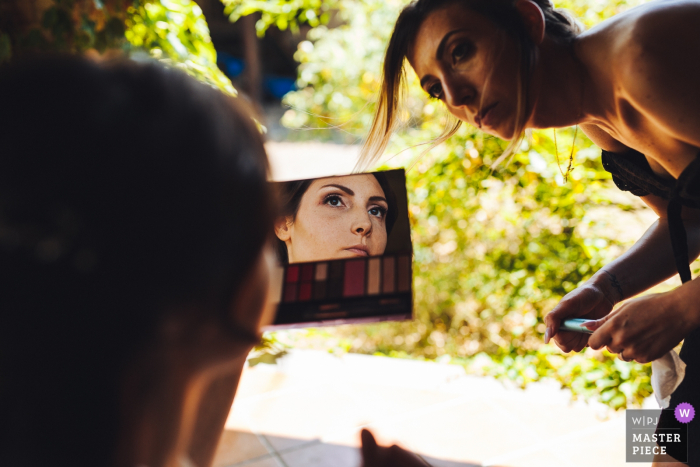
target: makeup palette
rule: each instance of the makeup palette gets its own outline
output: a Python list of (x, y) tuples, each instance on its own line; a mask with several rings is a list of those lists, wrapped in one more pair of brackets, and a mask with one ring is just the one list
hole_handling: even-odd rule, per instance
[(371, 257), (293, 264), (278, 268), (273, 275), (273, 299), (279, 303), (273, 327), (291, 327), (408, 319), (412, 317), (412, 263), (410, 254), (401, 254), (376, 257)]
[[(408, 319), (412, 318), (412, 249), (404, 171), (400, 169), (370, 174), (359, 174), (310, 180), (279, 182), (278, 189), (285, 204), (297, 193), (301, 194), (296, 200), (297, 211), (283, 210), (296, 213), (288, 225), (299, 222), (305, 225), (318, 225), (307, 222), (318, 212), (333, 212), (332, 219), (324, 222), (338, 222), (339, 230), (335, 230), (341, 244), (350, 245), (372, 241), (357, 235), (356, 219), (362, 219), (362, 211), (368, 216), (376, 216), (377, 206), (384, 206), (384, 218), (387, 236), (383, 256), (356, 256), (339, 259), (319, 257), (320, 261), (288, 263), (288, 248), (293, 248), (294, 234), (288, 234), (292, 239), (289, 245), (278, 235), (279, 264), (272, 276), (270, 294), (277, 307), (276, 316), (269, 329)], [(305, 211), (297, 206), (305, 206), (308, 201), (314, 209)], [(353, 211), (346, 222), (342, 213)], [(321, 238), (336, 238), (332, 233)], [(332, 205), (327, 202), (329, 194), (333, 200)]]

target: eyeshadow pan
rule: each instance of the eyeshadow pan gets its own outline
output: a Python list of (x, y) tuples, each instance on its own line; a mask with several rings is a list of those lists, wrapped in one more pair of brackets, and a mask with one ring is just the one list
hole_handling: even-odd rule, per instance
[(411, 262), (409, 256), (398, 256), (398, 292), (406, 292), (410, 290), (411, 279), (410, 269), (411, 271)]
[(289, 283), (298, 282), (299, 278), (299, 266), (297, 265), (291, 265), (287, 267), (286, 280), (286, 282)]
[(311, 299), (312, 291), (312, 283), (310, 282), (303, 282), (300, 284), (299, 291), (299, 298), (298, 296), (299, 301), (307, 301)]
[(395, 258), (391, 256), (383, 258), (382, 272), (383, 277), (382, 284), (382, 293), (395, 293)]
[(285, 283), (284, 296), (284, 302), (292, 302), (296, 301), (297, 297), (297, 284), (295, 283), (287, 283), (286, 285)]
[(301, 281), (304, 282), (312, 281), (314, 278), (314, 264), (305, 264), (301, 266)]
[(360, 296), (364, 295), (365, 281), (365, 270), (366, 260), (362, 259), (360, 260), (349, 260), (345, 262), (345, 270), (343, 292), (343, 297)]
[(332, 261), (329, 266), (329, 272), (328, 287), (327, 292), (328, 298), (338, 298), (342, 297), (343, 291), (343, 279), (344, 265), (343, 261)]
[(315, 282), (313, 287), (314, 291), (313, 296), (315, 300), (321, 300), (326, 298), (327, 283), (325, 282), (319, 281)]
[(315, 279), (317, 281), (326, 281), (326, 280), (328, 276), (328, 263), (322, 262), (324, 263), (320, 263), (316, 264)]
[(381, 277), (381, 258), (370, 258), (368, 264), (367, 295), (375, 295), (380, 293)]

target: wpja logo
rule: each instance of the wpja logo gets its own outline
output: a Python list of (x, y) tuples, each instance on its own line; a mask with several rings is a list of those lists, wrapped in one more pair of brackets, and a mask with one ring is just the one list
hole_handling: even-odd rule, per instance
[(626, 411), (626, 462), (652, 462), (655, 455), (670, 455), (677, 460), (683, 462), (687, 462), (688, 430), (688, 423), (694, 418), (695, 412), (693, 407), (687, 403), (681, 403), (673, 410), (650, 409)]

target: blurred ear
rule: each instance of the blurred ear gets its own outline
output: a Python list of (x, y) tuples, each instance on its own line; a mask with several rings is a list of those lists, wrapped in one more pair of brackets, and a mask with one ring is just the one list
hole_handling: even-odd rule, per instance
[(286, 242), (290, 240), (291, 234), (291, 224), (292, 224), (290, 219), (286, 217), (279, 217), (275, 222), (274, 226), (276, 235), (281, 241)]
[(543, 42), (545, 34), (545, 19), (544, 14), (539, 6), (531, 0), (517, 0), (515, 4), (523, 19), (526, 28), (530, 37), (537, 46)]

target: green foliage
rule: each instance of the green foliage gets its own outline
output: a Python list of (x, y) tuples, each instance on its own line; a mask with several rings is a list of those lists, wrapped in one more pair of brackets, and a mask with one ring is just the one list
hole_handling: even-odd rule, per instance
[[(40, 22), (21, 28), (17, 26), (26, 23), (27, 18), (7, 18), (6, 28), (8, 28), (5, 34), (0, 34), (0, 62), (10, 59), (9, 51), (13, 49), (21, 54), (25, 51), (80, 53), (92, 49), (103, 52), (109, 48), (120, 47), (124, 42), (124, 20), (126, 12), (119, 0), (109, 0), (98, 2), (91, 0), (54, 0), (42, 10)], [(39, 2), (28, 0), (29, 9), (40, 8)], [(26, 0), (6, 0), (11, 8), (11, 4)], [(28, 11), (16, 7), (9, 11)]]
[(129, 1), (113, 0), (53, 0), (50, 6), (44, 10), (40, 24), (32, 25), (27, 31), (0, 32), (0, 61), (9, 60), (10, 56), (32, 51), (82, 53), (111, 53), (118, 51), (133, 55), (145, 54), (183, 70), (196, 78), (233, 95), (235, 91), (227, 77), (216, 66), (216, 52), (211, 41), (207, 24), (200, 8), (193, 0), (133, 0)]
[[(553, 378), (583, 398), (593, 397), (615, 408), (637, 405), (651, 393), (649, 365), (619, 362), (606, 353), (563, 356), (551, 346), (543, 346), (544, 316), (562, 297), (627, 248), (612, 229), (601, 229), (593, 213), (609, 204), (613, 189), (609, 175), (602, 169), (598, 150), (580, 133), (574, 143), (574, 129), (559, 130), (555, 146), (552, 131), (534, 132), (510, 161), (492, 172), (490, 166), (505, 147), (505, 143), (464, 126), (446, 143), (420, 157), (424, 148), (417, 146), (439, 135), (444, 125), (442, 105), (428, 99), (409, 70), (410, 87), (402, 117), (406, 127), (393, 138), (389, 153), (401, 153), (387, 162), (392, 166), (415, 165), (407, 174), (415, 258), (415, 307), (417, 321), (342, 327), (331, 331), (350, 351), (432, 359), (450, 358), (464, 363), (473, 371), (513, 379), (523, 385), (541, 378)], [(340, 26), (332, 29), (320, 25), (309, 32), (308, 41), (301, 43), (295, 58), (300, 62), (298, 90), (287, 95), (284, 100), (290, 107), (282, 122), (298, 130), (297, 139), (335, 139), (358, 143), (372, 119), (384, 49), (402, 3), (374, 0), (346, 0), (339, 5)], [(631, 5), (633, 1), (598, 1), (570, 0), (557, 5), (571, 8), (589, 26)], [(574, 170), (566, 183), (557, 167), (558, 153), (565, 170), (570, 148), (575, 144)], [(624, 197), (617, 209), (636, 210), (635, 201)], [(487, 354), (490, 364), (475, 367)]]
[(465, 363), (473, 372), (491, 375), (512, 380), (524, 388), (527, 383), (544, 378), (557, 379), (563, 386), (571, 389), (575, 398), (596, 399), (615, 409), (623, 409), (630, 405), (638, 405), (640, 401), (652, 394), (647, 367), (634, 363), (621, 361), (606, 351), (600, 352), (587, 351), (581, 354), (565, 356), (550, 346), (542, 346), (537, 350), (524, 355), (506, 356), (501, 361), (473, 359)]
[(256, 346), (248, 356), (247, 362), (249, 366), (253, 367), (261, 363), (270, 364), (275, 364), (277, 360), (283, 357), (288, 353), (287, 348), (285, 345), (278, 341), (275, 335), (268, 333), (263, 338), (261, 343)]
[(338, 4), (338, 0), (221, 0), (225, 6), (225, 14), (229, 15), (230, 22), (235, 22), (240, 18), (255, 13), (261, 13), (261, 17), (256, 23), (257, 34), (261, 37), (270, 26), (275, 26), (282, 31), (288, 29), (298, 34), (300, 25), (307, 24), (313, 28), (323, 24), (327, 24), (331, 18), (331, 11)]
[(217, 67), (216, 52), (211, 41), (208, 26), (200, 8), (193, 0), (172, 0), (140, 1), (136, 0), (128, 10), (125, 36), (129, 43), (131, 50), (145, 50), (153, 57), (183, 70), (196, 78), (222, 90), (234, 96), (235, 92), (229, 80)]

